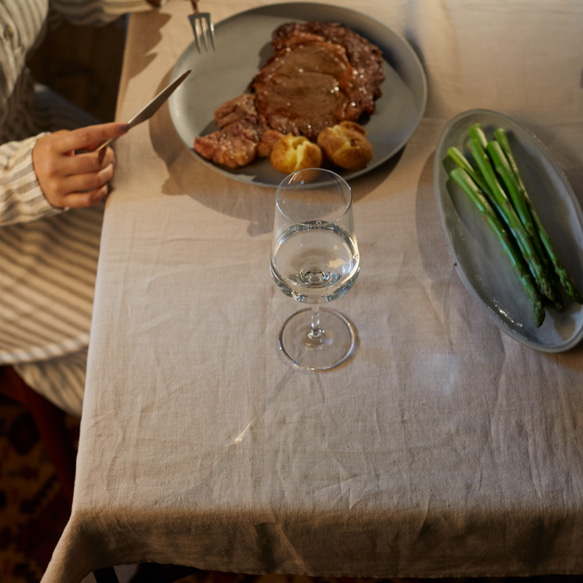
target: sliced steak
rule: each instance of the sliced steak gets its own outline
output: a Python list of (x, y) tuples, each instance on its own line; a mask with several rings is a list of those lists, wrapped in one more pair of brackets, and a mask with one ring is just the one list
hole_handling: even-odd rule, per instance
[(354, 31), (337, 23), (310, 22), (304, 23), (291, 22), (280, 26), (273, 32), (272, 45), (275, 52), (288, 48), (292, 48), (315, 39), (322, 40), (340, 45), (345, 49), (348, 60), (356, 70), (358, 75), (354, 82), (353, 99), (357, 107), (370, 114), (374, 113), (375, 108), (374, 101), (381, 96), (381, 85), (385, 79), (382, 54), (378, 47)]
[(245, 166), (259, 156), (269, 156), (272, 146), (281, 135), (288, 133), (305, 136), (314, 141), (321, 130), (345, 120), (357, 122), (364, 113), (372, 114), (375, 108), (374, 101), (381, 95), (380, 86), (384, 79), (381, 52), (377, 47), (353, 31), (338, 24), (310, 22), (306, 23), (287, 23), (275, 29), (272, 39), (274, 55), (261, 69), (251, 82), (250, 91), (223, 104), (215, 112), (215, 122), (219, 129), (208, 135), (195, 138), (194, 149), (203, 157), (230, 168)]
[(294, 22), (281, 25), (273, 32), (272, 43), (275, 54), (256, 77), (252, 85), (256, 98), (258, 114), (266, 119), (268, 125), (286, 133), (300, 134), (314, 140), (323, 127), (334, 125), (342, 121), (358, 121), (363, 113), (372, 114), (376, 108), (374, 102), (381, 94), (380, 86), (384, 80), (382, 53), (380, 49), (355, 32), (339, 24), (318, 22), (299, 23)]
[(340, 45), (318, 40), (292, 48), (285, 48), (272, 57), (255, 78), (252, 84), (252, 89), (255, 94), (258, 114), (264, 118), (268, 126), (284, 134), (288, 133), (302, 135), (314, 141), (324, 127), (333, 125), (344, 119), (357, 120), (361, 112), (351, 111), (351, 89), (357, 73), (348, 60), (344, 49)]
[(217, 109), (214, 114), (214, 119), (216, 124), (220, 129), (236, 122), (248, 122), (254, 125), (258, 124), (258, 116), (254, 96), (248, 93), (239, 96), (226, 102)]

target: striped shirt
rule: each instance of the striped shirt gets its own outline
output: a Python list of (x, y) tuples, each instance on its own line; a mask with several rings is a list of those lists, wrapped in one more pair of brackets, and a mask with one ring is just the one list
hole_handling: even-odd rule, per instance
[(103, 210), (103, 203), (90, 208), (63, 210), (53, 208), (44, 197), (33, 168), (32, 150), (40, 135), (58, 129), (72, 129), (98, 121), (44, 87), (35, 86), (26, 65), (26, 58), (44, 36), (50, 10), (76, 24), (96, 24), (108, 22), (127, 12), (152, 9), (146, 0), (6, 0), (0, 0), (0, 298), (0, 365), (12, 364), (32, 387), (70, 413), (80, 416), (85, 377), (85, 369)]

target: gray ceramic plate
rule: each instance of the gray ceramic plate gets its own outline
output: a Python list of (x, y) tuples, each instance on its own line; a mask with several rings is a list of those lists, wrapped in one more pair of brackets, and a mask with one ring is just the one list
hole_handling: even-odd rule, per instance
[(383, 52), (386, 79), (382, 86), (382, 96), (376, 102), (376, 112), (364, 125), (374, 150), (374, 158), (366, 169), (356, 172), (343, 172), (345, 179), (353, 178), (378, 166), (402, 149), (419, 124), (425, 108), (427, 96), (426, 78), (418, 58), (408, 43), (393, 31), (372, 18), (352, 10), (315, 3), (285, 3), (256, 8), (236, 15), (216, 24), (216, 52), (199, 54), (193, 41), (179, 58), (171, 76), (174, 80), (184, 69), (191, 68), (192, 73), (182, 86), (171, 96), (169, 104), (170, 115), (176, 131), (186, 146), (197, 158), (217, 171), (239, 181), (272, 187), (279, 185), (283, 175), (272, 168), (268, 160), (264, 159), (234, 171), (209, 163), (193, 151), (194, 138), (216, 129), (213, 120), (214, 111), (224, 102), (245, 92), (252, 79), (271, 54), (271, 34), (276, 27), (285, 22), (317, 20), (342, 23), (361, 34), (379, 47)]
[(538, 139), (509, 117), (487, 110), (472, 110), (459, 115), (450, 121), (442, 133), (437, 146), (434, 171), (435, 191), (442, 224), (449, 250), (463, 284), (489, 316), (510, 336), (529, 347), (546, 352), (559, 352), (571, 348), (579, 342), (583, 335), (583, 307), (565, 297), (564, 310), (547, 309), (545, 320), (539, 329), (534, 325), (531, 305), (496, 239), (461, 189), (449, 178), (448, 171), (455, 166), (447, 157), (447, 147), (456, 146), (467, 153), (464, 147), (469, 127), (477, 121), (488, 135), (499, 126), (507, 130), (513, 151), (531, 199), (553, 242), (558, 255), (573, 277), (579, 290), (583, 291), (583, 215), (579, 204), (564, 174)]

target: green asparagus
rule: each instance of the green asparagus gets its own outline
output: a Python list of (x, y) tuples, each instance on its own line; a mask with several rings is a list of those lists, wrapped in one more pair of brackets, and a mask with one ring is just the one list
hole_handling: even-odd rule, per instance
[(447, 153), (457, 166), (449, 175), (464, 191), (486, 220), (510, 261), (533, 305), (535, 324), (540, 326), (544, 318), (545, 297), (558, 309), (562, 308), (561, 286), (572, 300), (583, 304), (583, 299), (566, 269), (557, 256), (549, 235), (536, 212), (523, 181), (505, 130), (501, 127), (494, 131), (494, 140), (489, 141), (480, 124), (476, 123), (469, 128), (467, 146), (472, 155), (473, 164), (457, 146), (448, 148)]
[(469, 141), (469, 147), (473, 157), (489, 188), (503, 219), (513, 235), (533, 276), (543, 295), (553, 302), (557, 301), (553, 287), (536, 252), (532, 239), (523, 226), (511, 202), (497, 179), (490, 160), (478, 137), (472, 137)]
[(513, 206), (525, 229), (530, 236), (534, 238), (536, 235), (536, 231), (530, 211), (526, 200), (513, 176), (513, 172), (505, 155), (504, 154), (500, 145), (497, 141), (489, 141), (486, 148), (493, 163), (495, 170), (502, 179)]
[(454, 181), (459, 185), (481, 214), (500, 243), (505, 254), (508, 258), (519, 280), (527, 294), (533, 306), (533, 316), (535, 324), (538, 328), (544, 320), (545, 316), (544, 306), (530, 271), (525, 267), (522, 257), (517, 250), (509, 233), (500, 220), (484, 194), (465, 169), (459, 167), (452, 170), (450, 174)]
[(489, 190), (486, 182), (481, 175), (471, 164), (458, 147), (453, 146), (448, 148), (447, 152), (449, 156), (458, 166), (466, 171), (482, 192), (489, 194)]
[(525, 195), (525, 191), (515, 178), (514, 172), (507, 157), (498, 141), (488, 141), (487, 146), (487, 151), (499, 176), (501, 177), (511, 201), (523, 226), (531, 238), (536, 254), (540, 260), (548, 280), (553, 290), (552, 297), (549, 298), (557, 309), (562, 309), (563, 305), (559, 288), (560, 284), (552, 264), (541, 239), (532, 214), (532, 210)]
[(486, 149), (488, 140), (487, 139), (484, 131), (479, 123), (474, 123), (469, 129), (468, 134), (469, 132), (469, 137), (476, 140), (484, 150)]
[(562, 286), (569, 297), (578, 303), (583, 303), (583, 299), (576, 287), (570, 275), (556, 254), (550, 238), (535, 210), (527, 191), (517, 164), (514, 157), (506, 132), (503, 128), (498, 128), (493, 132), (495, 138), (506, 158), (517, 188), (520, 192), (527, 204), (539, 238), (544, 247)]

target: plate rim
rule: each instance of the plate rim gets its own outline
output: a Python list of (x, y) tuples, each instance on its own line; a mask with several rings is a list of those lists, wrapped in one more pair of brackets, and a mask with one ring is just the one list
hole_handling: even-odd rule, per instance
[[(447, 227), (446, 213), (442, 200), (445, 190), (451, 198), (448, 188), (442, 186), (442, 181), (447, 172), (444, 167), (444, 156), (438, 155), (446, 153), (444, 145), (451, 130), (459, 123), (464, 120), (471, 120), (480, 116), (500, 120), (500, 125), (508, 129), (516, 129), (532, 143), (539, 152), (540, 156), (552, 169), (569, 199), (575, 210), (581, 233), (583, 233), (583, 209), (564, 171), (559, 165), (548, 148), (533, 131), (514, 118), (506, 114), (486, 108), (476, 108), (459, 112), (447, 122), (440, 133), (436, 146), (433, 170), (434, 194), (442, 231), (444, 235), (448, 252), (454, 264), (454, 267), (466, 290), (483, 311), (499, 328), (513, 339), (530, 348), (545, 353), (558, 353), (573, 349), (583, 338), (583, 317), (579, 327), (571, 336), (563, 342), (553, 345), (544, 344), (528, 338), (521, 334), (504, 320), (491, 308), (486, 304), (470, 280), (454, 248), (454, 238)], [(583, 305), (578, 305), (577, 312), (582, 313)], [(559, 196), (556, 187), (553, 191), (553, 197)]]
[[(255, 13), (293, 9), (299, 11), (297, 21), (308, 21), (302, 14), (302, 10), (320, 10), (333, 12), (330, 21), (339, 20), (335, 14), (351, 14), (356, 18), (365, 20), (373, 26), (387, 30), (400, 44), (400, 50), (405, 51), (412, 64), (421, 89), (415, 96), (413, 103), (415, 110), (414, 122), (408, 130), (405, 137), (390, 154), (378, 160), (372, 165), (357, 171), (337, 170), (347, 180), (353, 180), (372, 171), (386, 163), (400, 153), (418, 128), (425, 114), (428, 100), (428, 83), (427, 76), (420, 57), (405, 37), (373, 16), (352, 8), (319, 2), (292, 2), (288, 1), (257, 6), (231, 15), (215, 24), (215, 34), (220, 33), (220, 28), (236, 19), (247, 17)], [(175, 109), (177, 91), (169, 100), (169, 113), (174, 130), (185, 147), (200, 162), (206, 166), (210, 166), (214, 171), (240, 183), (273, 189), (277, 187), (275, 183), (260, 181), (250, 175), (238, 174), (225, 167), (220, 166), (200, 156), (183, 138), (178, 130)], [(178, 58), (170, 74), (170, 82), (178, 77), (182, 71), (180, 64), (187, 53), (197, 49), (193, 39), (185, 48)], [(387, 66), (399, 73), (389, 62), (386, 56), (387, 46), (379, 46), (383, 55), (383, 59)], [(405, 84), (407, 88), (411, 90), (410, 84)], [(281, 179), (286, 176), (282, 172)], [(352, 28), (350, 24), (345, 25)]]

